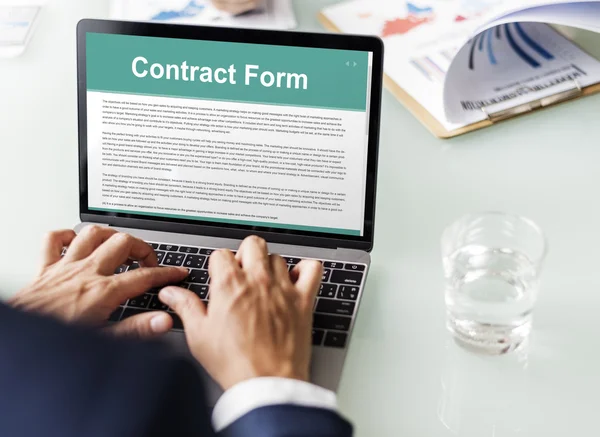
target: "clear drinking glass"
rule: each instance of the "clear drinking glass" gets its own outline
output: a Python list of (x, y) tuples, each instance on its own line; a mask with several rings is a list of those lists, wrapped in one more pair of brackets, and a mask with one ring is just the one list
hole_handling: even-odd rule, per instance
[(442, 237), (442, 254), (446, 283), (445, 296), (447, 311), (447, 326), (461, 346), (480, 352), (495, 354), (507, 353), (519, 347), (527, 338), (531, 330), (532, 319), (531, 315), (539, 290), (541, 268), (547, 252), (546, 239), (541, 229), (531, 220), (515, 215), (493, 212), (467, 215), (446, 228)]

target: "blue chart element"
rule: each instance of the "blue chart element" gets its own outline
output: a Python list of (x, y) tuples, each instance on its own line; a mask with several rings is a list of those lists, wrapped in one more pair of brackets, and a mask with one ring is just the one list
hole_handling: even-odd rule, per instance
[(170, 20), (180, 18), (186, 18), (193, 17), (199, 14), (205, 7), (204, 5), (198, 4), (195, 0), (191, 0), (182, 10), (178, 11), (174, 10), (166, 11), (162, 11), (151, 18), (151, 20), (162, 21)]
[(534, 50), (547, 60), (551, 60), (554, 59), (554, 56), (543, 48), (526, 34), (519, 23), (515, 23), (514, 25), (517, 32), (524, 42), (530, 46)]
[(474, 54), (475, 48), (477, 44), (478, 39), (482, 37), (482, 35), (478, 34), (472, 42), (472, 43), (469, 56), (469, 68), (470, 70), (474, 70)]
[(407, 2), (406, 4), (407, 8), (409, 14), (417, 15), (422, 14), (429, 14), (433, 12), (433, 8), (432, 7), (428, 7), (420, 8), (412, 3)]
[(491, 64), (496, 66), (497, 62), (493, 52), (492, 43), (492, 37), (493, 29), (489, 29), (486, 33), (487, 39), (487, 48), (488, 56), (490, 63)]
[(504, 27), (508, 43), (515, 52), (520, 58), (531, 66), (535, 68), (540, 67), (540, 63), (526, 53), (515, 41), (512, 35), (508, 24), (505, 24)]
[(495, 33), (496, 35), (496, 39), (500, 40), (501, 38), (501, 27), (500, 25), (495, 27), (496, 31)]

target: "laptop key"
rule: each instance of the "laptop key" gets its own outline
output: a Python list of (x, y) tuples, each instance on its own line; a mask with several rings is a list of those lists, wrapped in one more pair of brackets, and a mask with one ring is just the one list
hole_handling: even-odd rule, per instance
[(125, 264), (124, 264), (120, 266), (115, 270), (115, 274), (120, 274), (126, 272), (128, 269), (130, 267)]
[(325, 337), (324, 346), (341, 348), (345, 347), (346, 342), (347, 338), (347, 334), (338, 332), (328, 331)]
[(179, 246), (166, 244), (162, 244), (159, 246), (160, 250), (169, 251), (175, 251), (175, 252), (179, 250)]
[(164, 260), (165, 252), (160, 251), (156, 251), (155, 253), (157, 257), (158, 264), (162, 264), (163, 258)]
[(325, 333), (323, 330), (313, 329), (312, 332), (312, 345), (317, 346), (321, 345)]
[(318, 312), (334, 314), (351, 316), (354, 312), (355, 304), (354, 302), (343, 301), (330, 299), (319, 299), (316, 307), (316, 311)]
[(140, 268), (140, 266), (139, 262), (135, 261), (134, 262), (133, 261), (129, 267), (130, 272), (132, 270), (134, 270)]
[(329, 269), (324, 269), (322, 277), (322, 282), (329, 282), (329, 279), (332, 273), (333, 272)]
[(365, 266), (360, 264), (345, 264), (345, 269), (348, 270), (359, 271), (363, 271), (365, 270)]
[(169, 266), (180, 266), (182, 265), (186, 255), (181, 253), (168, 252), (165, 257), (163, 261), (163, 264)]
[(206, 285), (191, 284), (189, 288), (190, 290), (196, 294), (202, 299), (207, 299), (209, 289), (210, 288)]
[(283, 257), (283, 258), (289, 266), (290, 265), (294, 265), (298, 264), (301, 260), (300, 258), (292, 257)]
[(200, 254), (201, 254), (209, 256), (216, 250), (214, 249), (200, 249)]
[(336, 294), (337, 289), (337, 285), (333, 284), (320, 284), (319, 296), (322, 297), (334, 298)]
[(338, 299), (355, 300), (357, 299), (358, 295), (359, 288), (358, 287), (348, 286), (341, 286), (337, 296)]
[(190, 247), (185, 247), (183, 246), (179, 248), (179, 252), (185, 253), (188, 254), (196, 254), (200, 251), (199, 250), (198, 248)]
[(127, 306), (129, 307), (140, 308), (147, 308), (149, 304), (152, 297), (152, 295), (147, 293), (146, 293), (142, 295), (131, 299), (127, 302)]
[(341, 270), (333, 270), (329, 282), (340, 284), (355, 285), (360, 285), (362, 281), (363, 276), (362, 272), (355, 271)]
[(191, 269), (188, 277), (187, 280), (188, 281), (192, 283), (205, 284), (207, 283), (209, 278), (208, 271), (204, 270), (199, 270), (193, 269), (192, 271)]
[(315, 313), (313, 316), (313, 327), (316, 328), (325, 329), (329, 330), (330, 329), (342, 331), (349, 331), (350, 325), (352, 319), (349, 317), (332, 315)]
[(148, 307), (150, 310), (157, 311), (166, 311), (168, 310), (168, 306), (163, 303), (162, 302), (157, 295), (153, 295), (149, 305)]
[(184, 262), (183, 266), (192, 269), (201, 269), (205, 263), (206, 257), (201, 255), (187, 255)]
[(324, 262), (324, 266), (325, 268), (336, 269), (342, 269), (344, 265), (343, 263), (339, 262)]
[(147, 244), (151, 246), (154, 250), (157, 250), (159, 248), (159, 244), (155, 243), (147, 242)]
[(123, 307), (119, 307), (109, 316), (108, 321), (112, 322), (116, 322), (120, 320), (121, 315), (123, 311)]
[(126, 318), (134, 316), (138, 314), (142, 314), (147, 312), (147, 310), (135, 308), (125, 308), (122, 314), (121, 319), (122, 320), (126, 319)]

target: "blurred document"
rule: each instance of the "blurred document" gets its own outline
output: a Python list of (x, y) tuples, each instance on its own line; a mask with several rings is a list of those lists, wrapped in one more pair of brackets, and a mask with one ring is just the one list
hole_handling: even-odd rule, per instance
[(0, 45), (25, 45), (29, 36), (35, 20), (40, 9), (38, 6), (4, 6), (0, 5)]
[(9, 58), (21, 55), (25, 50), (33, 32), (41, 7), (37, 5), (27, 5), (21, 2), (19, 6), (8, 6), (0, 1), (0, 57)]
[(215, 8), (210, 0), (111, 0), (111, 18), (120, 20), (145, 21), (184, 24), (266, 29), (290, 29), (297, 26), (291, 0), (264, 0), (259, 9), (235, 16), (219, 10)]

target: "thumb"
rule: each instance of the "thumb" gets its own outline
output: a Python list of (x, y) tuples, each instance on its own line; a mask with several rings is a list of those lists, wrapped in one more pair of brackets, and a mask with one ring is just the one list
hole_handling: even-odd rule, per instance
[(203, 322), (207, 315), (206, 307), (197, 295), (186, 289), (174, 286), (170, 286), (162, 289), (159, 294), (160, 300), (178, 314), (182, 321), (186, 332), (195, 325)]
[(107, 328), (109, 332), (119, 335), (129, 336), (141, 339), (147, 339), (159, 336), (165, 334), (171, 329), (173, 322), (171, 318), (167, 313), (161, 312), (148, 312), (128, 318)]

